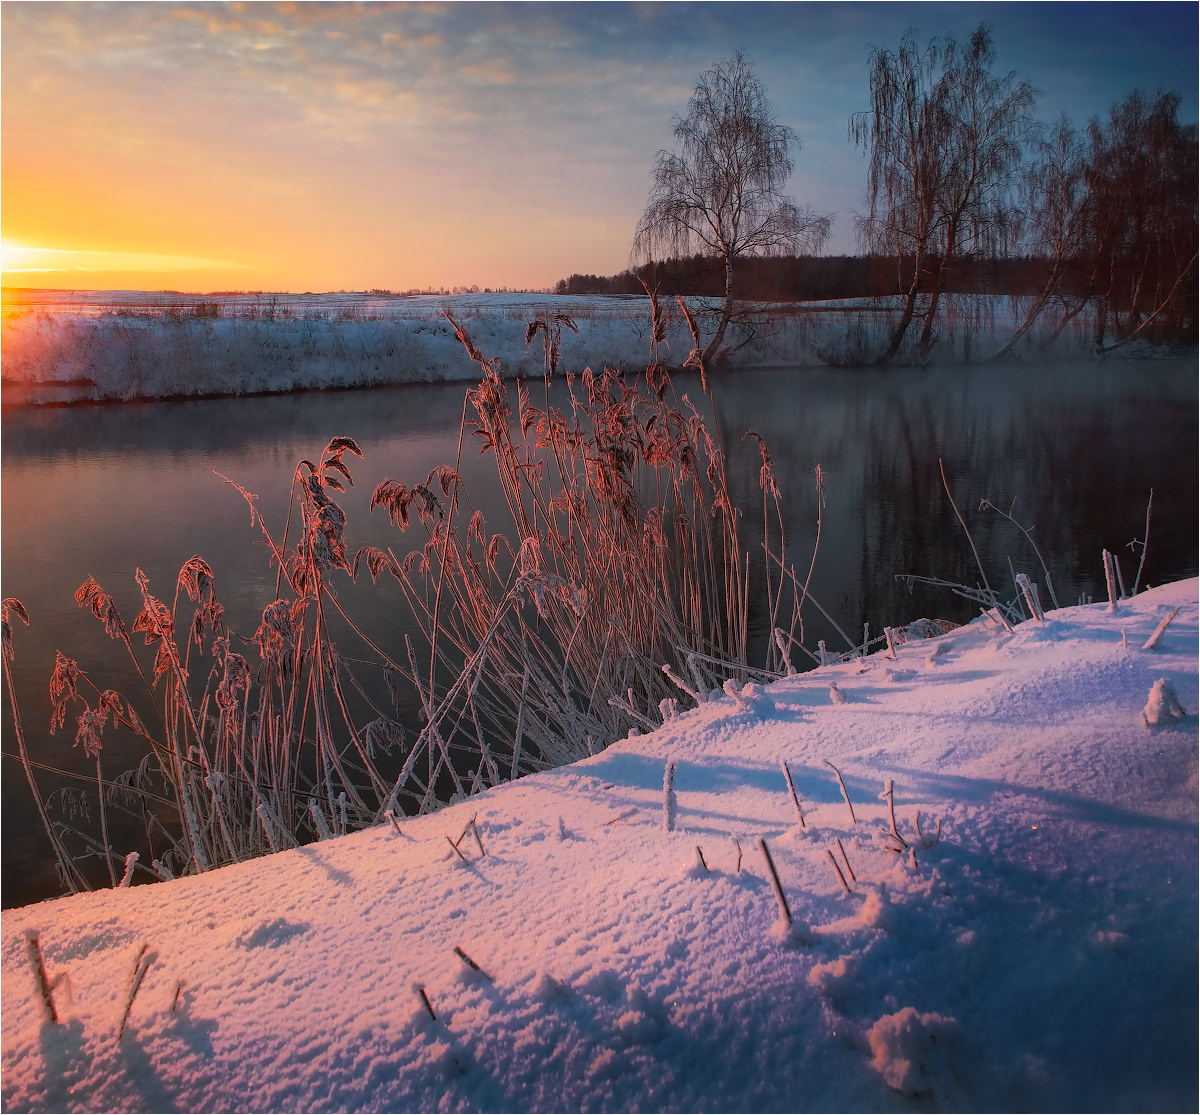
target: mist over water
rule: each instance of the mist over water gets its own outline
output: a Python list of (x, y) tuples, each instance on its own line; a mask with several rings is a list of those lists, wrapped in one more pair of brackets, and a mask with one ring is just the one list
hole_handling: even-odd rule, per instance
[[(1033, 529), (1063, 607), (1104, 592), (1100, 549), (1117, 552), (1131, 585), (1138, 558), (1125, 544), (1143, 536), (1148, 490), (1156, 491), (1142, 586), (1197, 574), (1197, 385), (1194, 360), (1026, 367), (1015, 365), (869, 371), (773, 370), (729, 372), (713, 381), (735, 499), (746, 512), (744, 531), (755, 561), (761, 561), (761, 459), (755, 442), (739, 440), (752, 427), (766, 440), (783, 500), (788, 562), (807, 575), (817, 523), (816, 465), (823, 467), (826, 499), (811, 591), (852, 637), (927, 615), (965, 623), (977, 608), (944, 589), (904, 586), (894, 575), (908, 573), (974, 584), (980, 579), (969, 546), (943, 490), (939, 458), (997, 592), (1012, 595), (1010, 566), (1041, 582), (1040, 564), (1015, 527), (978, 504), (986, 496)], [(275, 572), (241, 495), (213, 470), (251, 491), (278, 540), (283, 531), (292, 469), (338, 434), (356, 439), (366, 460), (349, 460), (357, 484), (343, 498), (349, 546), (390, 546), (400, 556), (425, 542), (419, 527), (402, 535), (368, 505), (372, 488), (385, 477), (412, 484), (436, 465), (455, 463), (465, 387), (451, 384), (214, 400), (6, 410), (1, 421), (3, 595), (19, 598), (30, 612), (31, 628), (16, 625), (15, 681), (33, 757), (52, 766), (84, 770), (73, 748), (74, 725), (50, 737), (47, 685), (57, 648), (76, 660), (100, 687), (136, 692), (126, 656), (72, 595), (90, 573), (114, 596), (128, 624), (141, 606), (133, 571), (143, 569), (153, 592), (170, 602), (180, 565), (197, 552), (210, 562), (231, 628), (250, 637), (275, 593)], [(20, 765), (6, 758), (3, 782), (3, 905), (18, 905), (61, 893)], [(373, 586), (364, 574), (358, 586), (339, 576), (339, 601), (374, 640), (397, 656), (412, 625), (398, 588), (385, 578)], [(503, 522), (492, 463), (467, 437), (461, 464), (472, 507), (482, 510), (493, 530)], [(805, 643), (846, 649), (834, 628), (815, 612), (805, 616)], [(765, 595), (752, 595), (752, 641), (762, 648), (768, 635)], [(121, 755), (119, 735), (105, 749), (106, 776), (116, 775), (141, 755)], [(701, 400), (699, 382), (679, 376), (675, 389)], [(5, 752), (14, 752), (8, 701), (4, 704)]]

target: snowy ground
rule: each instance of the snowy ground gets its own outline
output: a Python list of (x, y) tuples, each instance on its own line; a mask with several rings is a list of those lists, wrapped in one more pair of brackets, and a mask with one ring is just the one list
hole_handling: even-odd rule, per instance
[[(651, 317), (648, 298), (496, 294), (404, 297), (357, 294), (184, 296), (141, 292), (5, 292), (3, 321), (4, 401), (29, 403), (280, 392), (301, 389), (478, 378), (442, 312), (448, 309), (466, 328), (486, 356), (501, 358), (505, 375), (541, 375), (545, 358), (540, 340), (525, 348), (528, 322), (558, 313), (570, 315), (580, 332), (563, 331), (563, 367), (579, 373), (585, 366), (644, 367), (650, 355)], [(728, 334), (730, 367), (864, 362), (884, 347), (889, 307), (874, 299), (757, 307), (754, 337), (736, 327)], [(937, 358), (952, 361), (975, 360), (999, 348), (1012, 332), (1016, 308), (1008, 298), (946, 298)], [(662, 300), (670, 319), (660, 359), (681, 366), (692, 349), (692, 338), (673, 298)], [(1082, 315), (1055, 345), (1056, 359), (1089, 353), (1090, 324)], [(1032, 333), (1021, 350), (1035, 353), (1039, 337)], [(702, 300), (690, 299), (699, 313)]]
[[(2, 927), (4, 1110), (386, 1111), (397, 1110), (1197, 1110), (1197, 589), (1195, 580), (1151, 589), (1108, 614), (1106, 603), (1066, 609), (1008, 631), (984, 621), (868, 658), (715, 699), (587, 761), (498, 788), (441, 812), (185, 880), (69, 898), (5, 912)], [(1141, 719), (1153, 682), (1171, 681), (1187, 718), (1152, 728)], [(46, 1024), (25, 934), (36, 930), (51, 982), (60, 1024)], [(794, 920), (784, 933), (760, 844), (765, 836)], [(665, 832), (664, 774), (675, 763), (675, 827)], [(788, 761), (806, 826), (800, 827), (779, 762)], [(899, 849), (880, 793), (893, 778)], [(1181, 608), (1153, 650), (1142, 645), (1176, 605)], [(142, 947), (144, 977), (118, 1037)], [(854, 810), (854, 823), (827, 760), (840, 767)]]

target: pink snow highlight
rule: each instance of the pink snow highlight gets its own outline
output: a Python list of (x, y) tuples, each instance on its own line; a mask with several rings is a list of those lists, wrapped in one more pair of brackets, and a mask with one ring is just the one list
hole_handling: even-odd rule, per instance
[[(920, 639), (858, 662), (792, 676), (765, 687), (750, 711), (726, 694), (586, 760), (500, 787), (433, 814), (334, 839), (180, 881), (110, 890), (6, 911), (0, 929), (0, 1098), (6, 1111), (905, 1110), (911, 1101), (964, 1110), (1194, 1109), (1197, 1102), (1197, 580), (1147, 590), (1110, 617), (1103, 604), (1064, 609), (1008, 632), (982, 619), (941, 637), (937, 669), (923, 668), (931, 648)], [(775, 937), (776, 903), (755, 841), (766, 838), (803, 943)], [(1170, 681), (1185, 719), (1148, 730), (1140, 714), (1157, 679)], [(25, 934), (36, 931), (59, 1022), (50, 1024)], [(662, 831), (665, 757), (677, 763), (675, 831)], [(462, 862), (446, 848), (475, 814), (486, 855), (468, 838)], [(847, 894), (828, 863), (839, 839), (857, 878)], [(778, 763), (786, 755), (808, 828), (800, 830)], [(903, 853), (894, 852), (889, 803), (878, 795), (890, 778)], [(1152, 652), (1140, 647), (1166, 613), (1181, 608)], [(858, 820), (853, 824), (828, 760), (840, 769)], [(850, 699), (832, 705), (831, 683)]]

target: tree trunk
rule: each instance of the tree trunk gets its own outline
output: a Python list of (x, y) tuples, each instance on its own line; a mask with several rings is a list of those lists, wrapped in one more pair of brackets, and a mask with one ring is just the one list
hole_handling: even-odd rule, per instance
[(913, 279), (905, 296), (905, 304), (900, 318), (892, 332), (887, 348), (872, 362), (879, 365), (888, 363), (896, 354), (914, 317), (919, 292), (921, 271), (921, 255), (918, 250), (914, 263)]
[(932, 328), (941, 294), (940, 277), (933, 291), (918, 344), (921, 355), (926, 354), (931, 346), (932, 342)]
[[(1004, 346), (987, 359), (985, 363), (997, 360), (1010, 353), (1017, 342), (1032, 326), (1045, 309), (1059, 288), (1063, 275), (1062, 259), (1060, 255), (1055, 258), (1053, 266), (1042, 289), (1019, 326)], [(1055, 338), (1065, 323), (1064, 321), (1055, 334)]]
[(725, 261), (725, 295), (721, 318), (716, 332), (713, 338), (705, 349), (701, 359), (706, 368), (710, 367), (713, 359), (720, 349), (733, 312), (733, 274), (732, 259), (726, 254)]
[(1040, 346), (1041, 351), (1047, 350), (1057, 339), (1065, 328), (1089, 303), (1091, 297), (1086, 297), (1073, 308), (1065, 309), (1052, 334)]

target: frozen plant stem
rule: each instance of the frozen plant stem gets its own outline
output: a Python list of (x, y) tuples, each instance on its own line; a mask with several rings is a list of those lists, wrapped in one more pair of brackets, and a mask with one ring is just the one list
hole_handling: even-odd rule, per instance
[(128, 853), (125, 862), (125, 868), (123, 876), (118, 885), (119, 888), (127, 888), (130, 884), (132, 878), (134, 866), (139, 861), (139, 853), (135, 851)]
[(1041, 607), (1036, 585), (1030, 579), (1025, 573), (1015, 574), (1015, 582), (1024, 599), (1032, 617), (1039, 622), (1044, 622), (1045, 618), (1044, 613)]
[[(1136, 596), (1139, 588), (1145, 557), (1149, 534), (1153, 495), (1153, 489), (1151, 489), (1146, 511), (1145, 531), (1144, 538), (1140, 542), (1141, 552), (1137, 571), (1131, 593), (1132, 596)], [(1130, 542), (1131, 547), (1135, 544)]]
[(1114, 556), (1105, 548), (1102, 552), (1102, 557), (1109, 599), (1108, 614), (1117, 612), (1116, 599), (1116, 589), (1114, 573)]
[(437, 1017), (429, 999), (423, 986), (418, 985), (415, 989), (419, 997), (424, 1008), (428, 1014), (431, 1020), (436, 1021)]
[(454, 842), (446, 835), (446, 839), (453, 851), (465, 865), (469, 862)]
[(139, 952), (134, 968), (130, 988), (117, 1035), (117, 1040), (120, 1041), (127, 1024), (133, 1003), (151, 962), (147, 956), (148, 944), (143, 943)]
[(856, 824), (856, 819), (851, 801), (842, 777), (837, 767), (829, 761), (825, 759), (826, 765), (830, 766), (833, 770), (837, 778), (841, 793), (849, 811), (852, 825)]
[(665, 767), (663, 787), (663, 816), (664, 830), (669, 833), (674, 831), (676, 820), (677, 809), (676, 794), (674, 784), (676, 769), (676, 763), (672, 760), (668, 760)]
[(28, 931), (26, 935), (27, 954), (39, 988), (47, 1022), (56, 1025), (59, 1021), (53, 999), (52, 991), (45, 969), (39, 941), (39, 934), (35, 931)]
[(471, 969), (490, 982), (493, 982), (491, 976), (477, 963), (469, 956), (460, 947), (456, 945), (453, 950), (458, 957)]
[(834, 869), (844, 890), (848, 895), (851, 891), (845, 877), (832, 851), (827, 848), (827, 854)]
[(1158, 624), (1152, 634), (1143, 645), (1142, 650), (1152, 650), (1157, 644), (1169, 624), (1173, 620), (1180, 610), (1180, 607), (1176, 607)]
[(789, 927), (792, 923), (792, 915), (765, 839), (760, 837), (759, 842), (768, 870), (769, 876), (782, 918)]
[(880, 796), (888, 801), (891, 829), (891, 835), (895, 837), (903, 847), (908, 847), (907, 843), (901, 836), (898, 831), (895, 815), (894, 802), (894, 794), (893, 779), (888, 779), (886, 783), (884, 793)]
[(471, 821), (471, 828), (475, 838), (481, 857), (485, 857), (486, 853), (481, 838), (476, 819), (473, 817)]
[(852, 882), (857, 882), (856, 875), (848, 861), (848, 857), (841, 842), (840, 838), (836, 838), (836, 842), (839, 850), (840, 851), (848, 873)]
[(786, 782), (791, 800), (795, 810), (801, 828), (806, 830), (806, 825), (805, 821), (791, 775), (786, 760), (781, 760), (781, 766)]
[[(970, 532), (952, 496), (946, 477), (942, 460), (939, 457), (939, 467), (946, 493), (957, 518), (966, 534), (986, 589), (992, 600), (996, 601), (996, 596), (989, 583)], [(1008, 626), (1007, 620), (1004, 626)]]

